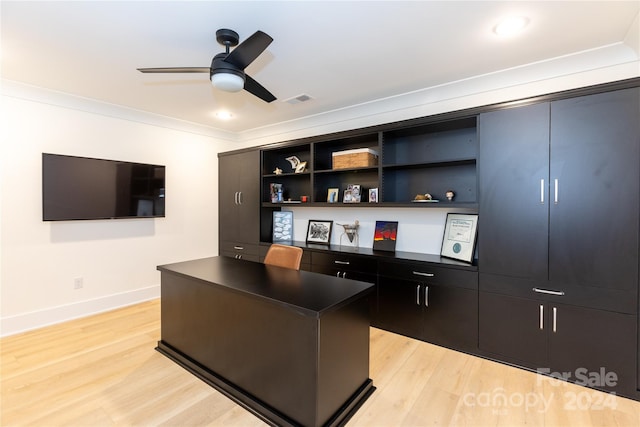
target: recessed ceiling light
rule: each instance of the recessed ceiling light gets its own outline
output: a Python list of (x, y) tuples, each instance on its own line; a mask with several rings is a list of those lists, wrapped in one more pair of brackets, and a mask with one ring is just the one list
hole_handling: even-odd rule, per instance
[(228, 120), (232, 118), (233, 116), (230, 112), (226, 111), (219, 111), (215, 113), (216, 118), (220, 119), (221, 120)]
[(498, 24), (494, 28), (494, 33), (500, 36), (510, 36), (515, 34), (521, 31), (528, 25), (529, 21), (526, 17), (519, 16), (517, 17), (510, 17), (505, 19)]

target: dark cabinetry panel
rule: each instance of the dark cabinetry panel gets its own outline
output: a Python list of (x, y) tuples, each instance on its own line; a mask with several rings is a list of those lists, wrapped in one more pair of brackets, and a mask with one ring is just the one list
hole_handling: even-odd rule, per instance
[(637, 291), (638, 269), (638, 257), (640, 177), (640, 89), (636, 88), (558, 101), (551, 104), (551, 171), (552, 197), (550, 213), (549, 254), (550, 280), (555, 283), (580, 283), (586, 286)]
[(243, 243), (257, 244), (259, 240), (260, 224), (260, 206), (259, 191), (260, 175), (259, 171), (260, 159), (260, 151), (257, 150), (230, 155), (219, 155), (219, 230), (220, 242)]
[[(527, 280), (530, 287), (562, 293), (566, 303), (587, 305), (598, 308), (628, 311), (624, 298), (637, 300), (640, 170), (639, 114), (640, 90), (636, 88), (481, 114), (480, 120), (480, 219), (479, 252), (482, 258), (480, 268), (482, 290), (486, 279), (492, 274)], [(621, 301), (618, 306), (612, 306), (606, 294), (608, 290), (616, 292), (615, 299)], [(586, 302), (583, 295), (595, 296)]]
[(422, 263), (398, 263), (380, 261), (379, 270), (377, 323), (384, 329), (436, 344), (460, 350), (473, 352), (477, 350), (478, 323), (477, 272), (444, 268)]
[(632, 396), (638, 386), (638, 272), (640, 212), (640, 88), (632, 88), (496, 111), (480, 115), (480, 186), (479, 229), (480, 315), (479, 346), (482, 351), (531, 368), (572, 373), (570, 380), (580, 383), (577, 372), (599, 372), (601, 367), (618, 375), (617, 387), (602, 388)]
[(635, 376), (636, 353), (635, 336), (636, 315), (624, 314), (484, 292), (480, 292), (479, 307), (480, 322), (479, 327), (480, 339), (479, 344), (480, 350), (500, 359), (519, 364), (549, 374), (555, 372), (568, 373), (568, 379), (580, 383), (594, 373), (601, 377), (603, 372), (615, 374), (615, 382), (595, 384), (586, 383), (581, 385), (595, 386), (605, 391), (621, 393), (631, 397), (636, 389)]
[(480, 195), (478, 252), (482, 254), (481, 273), (495, 273), (507, 276), (543, 280), (547, 280), (548, 244), (548, 217), (549, 103), (542, 103), (534, 105), (481, 114), (479, 122), (480, 145), (479, 160), (479, 173)]

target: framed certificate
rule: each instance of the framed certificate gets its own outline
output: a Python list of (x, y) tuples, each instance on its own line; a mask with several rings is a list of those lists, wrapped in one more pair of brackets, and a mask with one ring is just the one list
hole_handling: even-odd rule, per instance
[(459, 260), (471, 263), (473, 259), (477, 230), (478, 214), (458, 214), (448, 213), (447, 215), (441, 251), (441, 256)]

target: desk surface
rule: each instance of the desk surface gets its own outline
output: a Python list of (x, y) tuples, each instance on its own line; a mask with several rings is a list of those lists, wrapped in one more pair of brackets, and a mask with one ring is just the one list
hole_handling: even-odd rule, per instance
[(304, 271), (300, 271), (267, 265), (260, 263), (219, 256), (158, 266), (159, 271), (187, 277), (216, 286), (220, 286), (279, 304), (308, 315), (318, 315), (326, 311), (335, 309), (373, 289), (373, 284)]

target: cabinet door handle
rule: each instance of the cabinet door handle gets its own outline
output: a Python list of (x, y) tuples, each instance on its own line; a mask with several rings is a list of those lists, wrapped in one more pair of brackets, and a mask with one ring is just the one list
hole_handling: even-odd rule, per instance
[(557, 308), (555, 307), (553, 307), (553, 320), (552, 327), (554, 334), (557, 330)]
[(244, 250), (244, 247), (240, 246), (234, 246), (234, 249), (237, 250)]
[(419, 284), (416, 288), (416, 305), (420, 305), (420, 286)]
[(347, 271), (343, 272), (342, 278), (346, 278), (346, 272)]
[(557, 291), (542, 289), (534, 287), (533, 290), (534, 292), (539, 293), (552, 295), (559, 296), (564, 296), (566, 292), (562, 291)]
[(238, 204), (241, 205), (242, 203), (242, 192), (238, 192)]
[(234, 195), (234, 204), (236, 204), (237, 206), (238, 202), (238, 192), (235, 192)]
[(543, 204), (544, 204), (544, 179), (541, 179), (540, 182), (540, 203)]
[(434, 277), (435, 275), (436, 274), (430, 273), (428, 273), (416, 271), (412, 271), (413, 274), (416, 275), (428, 277)]
[(425, 307), (428, 307), (429, 305), (429, 287), (427, 286), (425, 286)]
[(339, 279), (340, 275), (340, 271), (339, 270), (336, 274), (336, 278), (337, 276)]
[(349, 265), (350, 263), (351, 262), (347, 261), (334, 260), (334, 263), (337, 264), (345, 265)]
[(558, 188), (559, 188), (558, 181), (560, 180), (556, 179), (554, 181), (554, 191), (555, 189), (554, 196), (554, 204), (558, 204), (559, 197)]
[(544, 330), (544, 305), (541, 304), (539, 307), (539, 328), (540, 330)]

